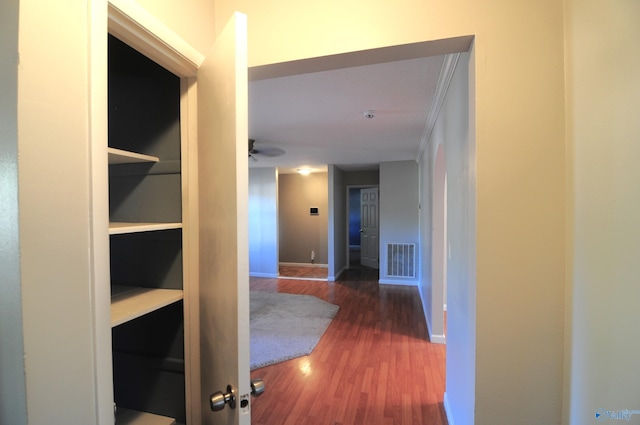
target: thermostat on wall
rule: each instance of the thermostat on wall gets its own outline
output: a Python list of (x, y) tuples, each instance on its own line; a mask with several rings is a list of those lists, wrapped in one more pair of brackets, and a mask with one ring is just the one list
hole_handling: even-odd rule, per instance
[(310, 215), (319, 215), (318, 208), (316, 207), (311, 207), (310, 210)]

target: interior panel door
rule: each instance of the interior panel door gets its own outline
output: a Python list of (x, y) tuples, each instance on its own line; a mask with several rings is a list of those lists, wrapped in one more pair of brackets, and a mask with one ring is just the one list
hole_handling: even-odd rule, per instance
[(361, 189), (361, 265), (377, 269), (379, 268), (379, 243), (378, 238), (379, 228), (378, 193), (378, 187)]
[[(249, 285), (248, 262), (248, 158), (246, 150), (248, 135), (248, 97), (246, 27), (246, 15), (234, 14), (207, 56), (197, 73), (198, 144), (199, 261), (200, 360), (202, 424), (250, 425), (249, 406), (241, 407), (241, 400), (250, 397), (249, 353)], [(222, 411), (212, 412), (209, 406), (209, 396), (216, 391), (226, 391), (228, 384), (233, 387), (237, 401), (235, 410), (228, 405)]]

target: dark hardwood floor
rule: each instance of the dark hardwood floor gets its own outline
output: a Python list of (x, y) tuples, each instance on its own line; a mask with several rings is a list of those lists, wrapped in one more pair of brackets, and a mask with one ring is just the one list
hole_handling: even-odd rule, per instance
[(251, 374), (251, 378), (262, 378), (265, 383), (265, 393), (252, 401), (252, 425), (302, 424), (309, 425), (368, 425), (415, 424), (448, 425), (443, 406), (445, 359), (445, 345), (430, 344), (417, 288), (383, 285), (377, 285), (377, 271), (351, 269), (336, 282), (251, 278), (251, 290), (309, 294), (340, 306), (340, 310), (311, 355), (255, 370)]

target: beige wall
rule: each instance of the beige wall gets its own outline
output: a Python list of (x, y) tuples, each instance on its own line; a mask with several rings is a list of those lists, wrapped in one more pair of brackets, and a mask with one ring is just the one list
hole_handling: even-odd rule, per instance
[[(20, 58), (17, 90), (19, 174), (20, 283), (22, 290), (24, 353), (28, 419), (30, 424), (59, 423), (95, 424), (101, 419), (106, 423), (113, 418), (112, 404), (100, 411), (96, 401), (105, 399), (98, 395), (97, 373), (96, 332), (94, 325), (91, 248), (92, 187), (89, 115), (89, 75), (90, 33), (93, 28), (106, 28), (106, 1), (65, 0), (56, 2), (19, 0), (20, 17), (8, 15), (18, 22)], [(204, 1), (193, 2), (193, 8), (187, 10), (181, 2), (149, 2), (148, 7), (183, 37), (201, 50), (213, 43), (213, 12)], [(12, 246), (11, 255), (18, 256), (17, 246)], [(97, 17), (97, 22), (90, 22), (89, 17)], [(17, 57), (17, 49), (11, 52)]]
[(96, 385), (93, 364), (94, 359), (89, 222), (90, 182), (88, 124), (88, 40), (87, 23), (88, 7), (86, 2), (70, 0), (44, 4), (38, 1), (22, 0), (20, 4), (18, 115), (20, 245), (27, 399), (29, 423), (63, 422), (68, 419), (69, 410), (74, 410), (74, 423), (95, 423), (96, 402), (93, 389)]
[[(278, 178), (278, 208), (279, 242), (279, 262), (290, 263), (310, 263), (311, 250), (315, 251), (315, 264), (328, 264), (328, 173), (313, 173), (307, 176), (302, 176), (298, 174), (281, 174)], [(319, 215), (311, 216), (309, 211), (311, 207), (319, 207)]]
[[(215, 27), (213, 23), (215, 2), (210, 0), (181, 0), (179, 5), (171, 1), (145, 0), (133, 0), (179, 35), (188, 43), (202, 53), (205, 54), (209, 51), (215, 38)], [(219, 30), (221, 31), (231, 16), (231, 12), (229, 15), (224, 17), (221, 21)]]
[[(640, 340), (637, 336), (640, 317), (638, 302), (640, 295), (638, 255), (640, 251), (640, 169), (637, 162), (640, 157), (640, 121), (638, 116), (640, 93), (640, 58), (638, 54), (640, 3), (632, 0), (605, 2), (590, 0), (567, 0), (566, 4), (567, 110), (567, 131), (569, 146), (568, 174), (573, 185), (573, 203), (567, 214), (569, 244), (573, 250), (572, 267), (568, 276), (568, 322), (571, 330), (568, 346), (567, 364), (566, 423), (574, 425), (594, 423), (597, 409), (612, 411), (640, 409), (640, 370), (637, 365), (640, 354)], [(638, 423), (638, 416), (634, 414), (629, 423)]]
[[(572, 151), (565, 157), (562, 2), (448, 2), (444, 1), (350, 2), (331, 0), (315, 4), (293, 1), (217, 0), (215, 27), (207, 1), (190, 9), (140, 1), (200, 50), (210, 45), (211, 29), (218, 29), (235, 8), (248, 13), (250, 66), (383, 46), (469, 34), (477, 36), (473, 69), (476, 82), (477, 184), (477, 338), (475, 423), (494, 424), (497, 416), (506, 423), (559, 423), (561, 407), (565, 254), (565, 229), (576, 252), (569, 287), (572, 327), (569, 396), (572, 424), (591, 420), (594, 406), (611, 407), (638, 408), (624, 397), (637, 394), (637, 376), (624, 373), (633, 369), (638, 349), (627, 336), (633, 334), (636, 267), (630, 253), (637, 252), (637, 167), (628, 161), (638, 157), (636, 140), (637, 55), (631, 55), (638, 33), (632, 17), (638, 17), (637, 2), (626, 0), (605, 4), (567, 1), (568, 131)], [(33, 424), (73, 413), (74, 423), (94, 423), (91, 366), (89, 312), (83, 307), (91, 295), (88, 288), (88, 159), (86, 83), (87, 65), (86, 2), (74, 0), (52, 3), (26, 0), (20, 1), (20, 54), (19, 125), (22, 276), (29, 412)], [(575, 206), (564, 219), (566, 162), (575, 181)], [(607, 396), (599, 382), (623, 382)], [(50, 358), (58, 359), (55, 369), (50, 367)], [(59, 305), (79, 307), (59, 309)]]
[(250, 66), (398, 44), (472, 34), (476, 36), (473, 76), (476, 82), (475, 98), (477, 149), (476, 175), (477, 179), (477, 265), (476, 388), (475, 421), (479, 424), (495, 423), (497, 411), (504, 423), (558, 423), (561, 413), (564, 305), (565, 251), (565, 183), (563, 37), (563, 4), (555, 1), (529, 2), (475, 1), (449, 2), (443, 0), (380, 2), (357, 0), (347, 3), (336, 0), (313, 3), (284, 0), (277, 1), (239, 0), (232, 4), (248, 14)]

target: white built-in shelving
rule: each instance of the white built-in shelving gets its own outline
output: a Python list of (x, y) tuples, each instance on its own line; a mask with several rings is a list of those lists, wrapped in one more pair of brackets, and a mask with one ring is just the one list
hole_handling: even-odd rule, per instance
[[(182, 290), (132, 287), (114, 285), (112, 289), (111, 312), (112, 326), (116, 326), (183, 299)], [(111, 222), (109, 226), (109, 235), (116, 235), (178, 229), (182, 228), (182, 223), (145, 223)], [(160, 161), (157, 157), (109, 147), (108, 151), (109, 155), (109, 165), (115, 165), (137, 163), (151, 163)]]
[(150, 163), (159, 162), (159, 158), (154, 156), (134, 152), (108, 147), (108, 161), (109, 165), (129, 164), (134, 163)]
[(109, 225), (109, 234), (112, 235), (147, 232), (156, 231), (176, 229), (182, 228), (182, 223), (134, 223), (112, 222)]
[(112, 327), (117, 326), (183, 299), (183, 291), (175, 289), (144, 288), (140, 287), (116, 286), (112, 286), (111, 307), (111, 321)]
[(175, 425), (176, 423), (174, 419), (159, 415), (122, 408), (118, 408), (116, 415), (116, 420), (115, 425)]

